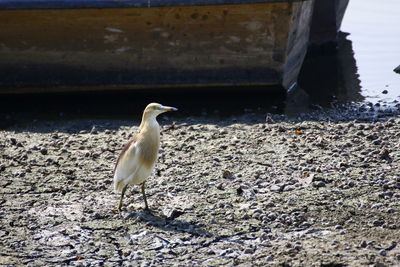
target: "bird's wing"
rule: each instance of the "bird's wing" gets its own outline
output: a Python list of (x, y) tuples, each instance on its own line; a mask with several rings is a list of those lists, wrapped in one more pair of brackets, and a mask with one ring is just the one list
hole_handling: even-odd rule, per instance
[(123, 148), (119, 156), (116, 164), (114, 170), (114, 186), (117, 191), (121, 191), (123, 187), (128, 183), (123, 181), (136, 172), (138, 167), (138, 160), (139, 156), (138, 153), (137, 140), (136, 136), (130, 140)]

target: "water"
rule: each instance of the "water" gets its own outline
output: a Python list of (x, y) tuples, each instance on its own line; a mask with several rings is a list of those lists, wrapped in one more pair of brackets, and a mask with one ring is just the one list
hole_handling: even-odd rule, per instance
[[(366, 101), (377, 102), (381, 100), (389, 102), (395, 100), (399, 100), (400, 92), (400, 74), (396, 74), (393, 69), (400, 65), (400, 0), (385, 0), (381, 1), (373, 0), (350, 0), (342, 25), (341, 30), (351, 34), (347, 37), (352, 43), (361, 89), (361, 93)], [(385, 90), (389, 91), (386, 95), (381, 93)]]

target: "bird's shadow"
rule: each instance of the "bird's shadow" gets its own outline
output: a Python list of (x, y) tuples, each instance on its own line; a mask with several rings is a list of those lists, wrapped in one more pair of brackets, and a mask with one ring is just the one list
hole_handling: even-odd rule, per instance
[(136, 212), (129, 212), (124, 218), (125, 220), (132, 219), (146, 223), (152, 226), (160, 229), (166, 231), (174, 232), (187, 233), (197, 236), (201, 236), (212, 237), (213, 234), (204, 229), (199, 223), (194, 222), (190, 222), (183, 220), (176, 219), (185, 212), (178, 210), (174, 210), (167, 215), (158, 214), (158, 211), (147, 210)]

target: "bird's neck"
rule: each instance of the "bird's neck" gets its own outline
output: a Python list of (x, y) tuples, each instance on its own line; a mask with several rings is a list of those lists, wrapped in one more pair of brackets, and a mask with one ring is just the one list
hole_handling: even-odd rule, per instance
[(141, 147), (142, 151), (145, 151), (144, 155), (146, 155), (147, 161), (152, 162), (154, 162), (157, 157), (159, 148), (160, 140), (160, 128), (158, 123), (155, 117), (153, 116), (151, 117), (146, 119), (142, 121), (139, 134), (141, 141)]
[(148, 116), (148, 114), (144, 114), (140, 125), (139, 128), (140, 133), (148, 131), (156, 131), (158, 134), (159, 132), (159, 125), (157, 121), (155, 116)]

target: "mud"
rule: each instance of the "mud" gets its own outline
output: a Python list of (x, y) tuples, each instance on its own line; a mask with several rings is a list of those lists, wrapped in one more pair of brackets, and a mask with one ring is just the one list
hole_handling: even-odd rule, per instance
[(400, 172), (400, 127), (399, 106), (384, 110), (379, 107), (364, 104), (320, 111), (292, 118), (281, 115), (263, 114), (248, 112), (236, 117), (200, 116), (176, 117), (172, 114), (159, 119), (162, 126), (162, 148), (154, 176), (148, 179), (147, 192), (151, 212), (143, 211), (144, 202), (138, 187), (130, 187), (127, 193), (123, 210), (120, 215), (113, 212), (120, 196), (112, 191), (112, 169), (124, 142), (137, 131), (139, 121), (102, 119), (96, 120), (35, 121), (6, 127), (0, 131), (0, 266), (162, 266), (393, 266), (400, 265)]

